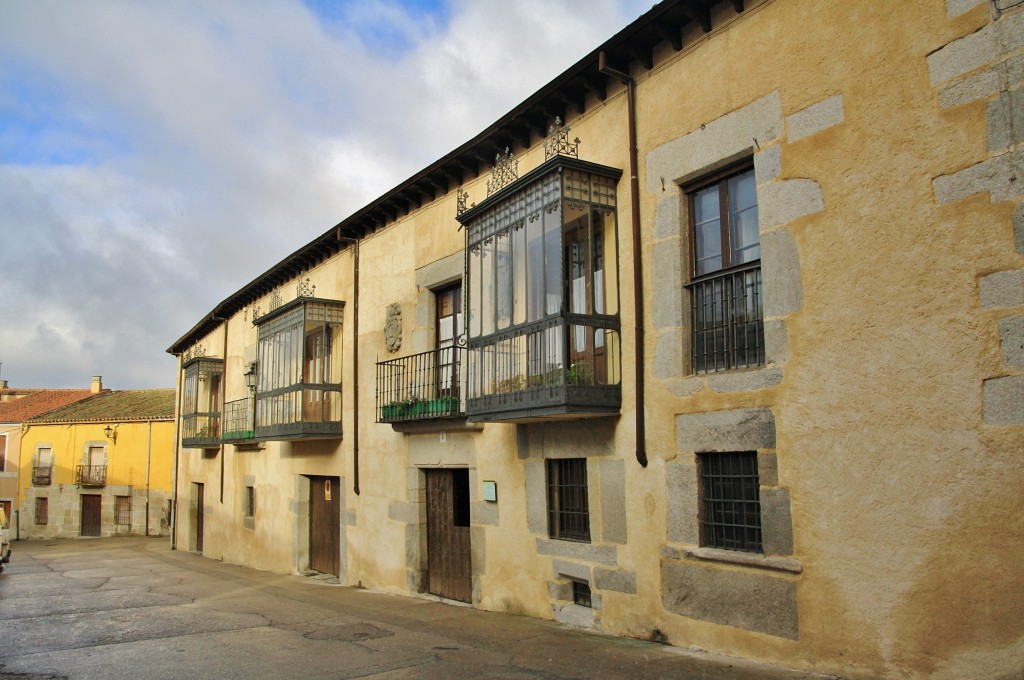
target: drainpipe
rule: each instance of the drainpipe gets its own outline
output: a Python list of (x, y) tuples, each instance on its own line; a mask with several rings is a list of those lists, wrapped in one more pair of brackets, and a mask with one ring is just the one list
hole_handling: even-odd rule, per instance
[(598, 69), (602, 74), (620, 81), (627, 87), (627, 105), (631, 207), (635, 331), (636, 459), (643, 468), (648, 464), (646, 449), (645, 414), (644, 312), (643, 301), (642, 266), (638, 166), (638, 150), (637, 146), (635, 101), (636, 95), (635, 80), (628, 74), (608, 66), (605, 51), (600, 51)]
[[(226, 446), (222, 439), (219, 447), (220, 469), (220, 503), (223, 504), (224, 500), (224, 491), (225, 469)], [(228, 344), (228, 319), (219, 317), (214, 314), (211, 318), (212, 320), (223, 324), (222, 360), (226, 371)], [(220, 381), (221, 399), (220, 407), (223, 411), (226, 395), (226, 386), (227, 382), (223, 373)], [(255, 432), (255, 413), (253, 426)], [(218, 417), (220, 421), (219, 426), (222, 424), (222, 419)]]
[(172, 472), (172, 497), (171, 520), (171, 549), (176, 551), (178, 508), (178, 478), (181, 427), (180, 408), (180, 401), (182, 384), (180, 355), (177, 356), (178, 362), (177, 393), (175, 419), (174, 460), (174, 466)]
[(353, 491), (356, 495), (360, 495), (359, 476), (359, 338), (359, 240), (354, 238), (342, 237), (340, 227), (336, 233), (336, 238), (339, 242), (351, 244), (353, 248), (354, 268), (353, 299), (353, 421)]
[(149, 537), (150, 515), (150, 507), (151, 485), (150, 481), (151, 477), (150, 473), (151, 469), (151, 456), (152, 434), (152, 421), (148, 421), (147, 448), (146, 490), (146, 503), (145, 536)]

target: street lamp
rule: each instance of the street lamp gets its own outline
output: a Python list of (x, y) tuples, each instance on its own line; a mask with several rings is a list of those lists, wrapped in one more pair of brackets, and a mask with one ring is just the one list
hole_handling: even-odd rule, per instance
[(255, 394), (257, 379), (257, 366), (256, 362), (252, 362), (249, 367), (249, 370), (244, 374), (245, 382), (251, 393)]

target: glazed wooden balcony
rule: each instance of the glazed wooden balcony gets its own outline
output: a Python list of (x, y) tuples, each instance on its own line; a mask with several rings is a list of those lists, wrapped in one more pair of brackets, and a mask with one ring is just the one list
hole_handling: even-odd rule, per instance
[(182, 415), (182, 447), (187, 448), (198, 448), (205, 449), (218, 448), (221, 442), (220, 428), (221, 412), (198, 412), (196, 413), (187, 413)]
[(78, 465), (75, 469), (75, 484), (87, 487), (102, 487), (106, 485), (107, 465), (94, 465), (90, 466), (82, 465)]
[(503, 421), (508, 422), (529, 422), (538, 420), (601, 417), (618, 414), (621, 408), (621, 388), (618, 370), (620, 347), (616, 319), (612, 320), (573, 316), (566, 319), (556, 318), (532, 324), (471, 344), (468, 360), (466, 413), (471, 422)]
[(256, 394), (255, 440), (275, 440), (326, 439), (342, 437), (341, 416), (341, 384), (322, 384), (300, 383)]
[(376, 411), (378, 423), (397, 423), (465, 417), (461, 400), (460, 378), (463, 349), (455, 346), (429, 351), (377, 363)]

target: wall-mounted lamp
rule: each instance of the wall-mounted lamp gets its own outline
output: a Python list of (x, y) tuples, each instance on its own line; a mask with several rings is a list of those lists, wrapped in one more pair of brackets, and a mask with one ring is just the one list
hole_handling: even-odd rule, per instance
[(244, 375), (245, 381), (251, 393), (255, 394), (257, 379), (257, 362), (252, 362), (249, 367), (249, 369)]
[(108, 425), (103, 430), (106, 437), (116, 444), (117, 434), (117, 429), (119, 426), (119, 424), (115, 424), (114, 426)]

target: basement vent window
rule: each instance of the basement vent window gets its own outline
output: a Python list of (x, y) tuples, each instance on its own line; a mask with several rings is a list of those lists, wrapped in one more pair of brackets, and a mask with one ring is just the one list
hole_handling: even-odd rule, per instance
[(573, 596), (573, 600), (574, 604), (590, 608), (592, 605), (591, 589), (589, 584), (578, 580), (572, 580)]

